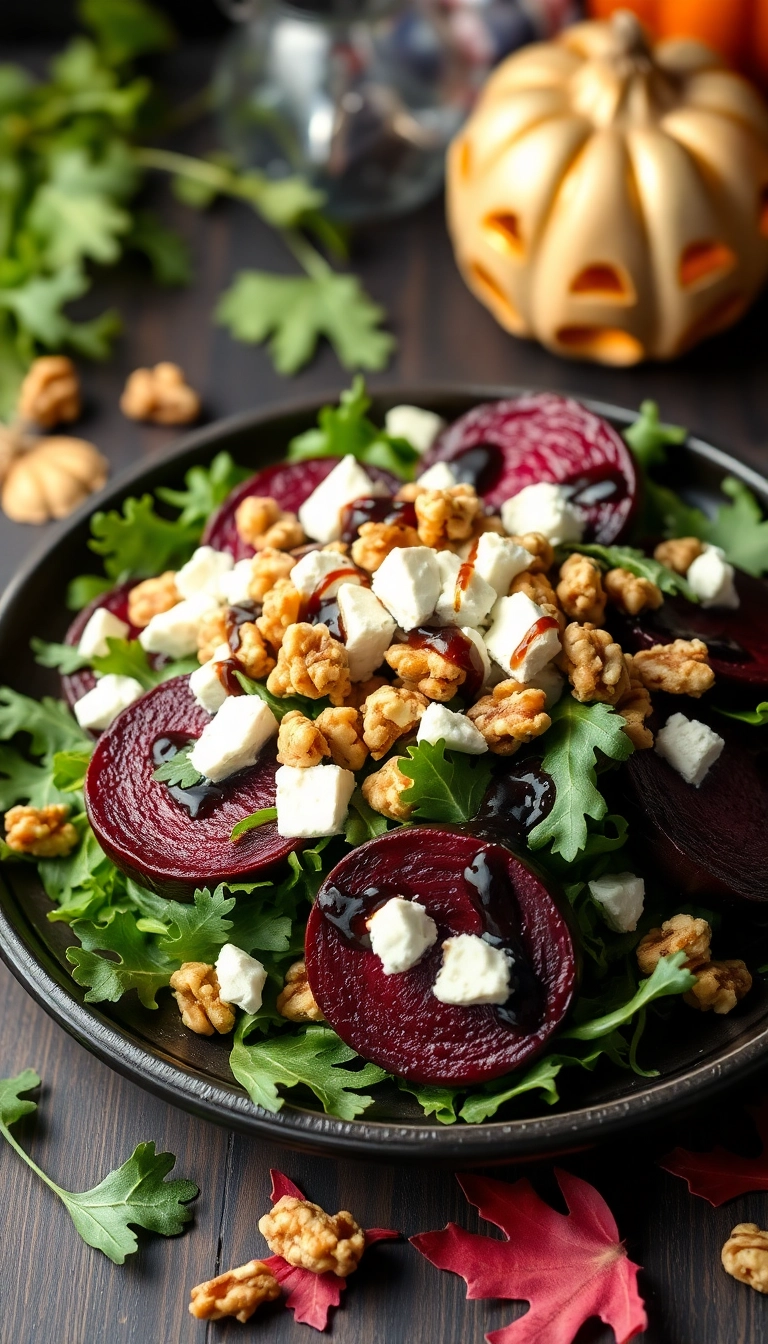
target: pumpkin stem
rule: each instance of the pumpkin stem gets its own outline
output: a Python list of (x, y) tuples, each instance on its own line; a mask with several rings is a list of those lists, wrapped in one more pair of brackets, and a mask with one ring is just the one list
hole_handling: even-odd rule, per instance
[(645, 56), (649, 57), (651, 53), (646, 33), (636, 14), (628, 10), (621, 9), (614, 12), (611, 18), (611, 26), (616, 43), (617, 55), (631, 57)]

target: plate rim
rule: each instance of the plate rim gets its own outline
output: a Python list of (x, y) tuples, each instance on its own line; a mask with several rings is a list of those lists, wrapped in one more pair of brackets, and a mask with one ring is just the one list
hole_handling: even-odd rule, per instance
[[(347, 1121), (286, 1103), (276, 1114), (255, 1106), (236, 1082), (228, 1087), (137, 1042), (130, 1032), (78, 996), (76, 985), (66, 986), (54, 977), (35, 954), (35, 943), (45, 949), (45, 942), (14, 897), (26, 926), (24, 937), (6, 909), (5, 900), (13, 885), (3, 877), (0, 883), (0, 957), (29, 994), (69, 1034), (111, 1068), (162, 1099), (214, 1123), (320, 1155), (392, 1162), (423, 1161), (487, 1165), (507, 1163), (587, 1146), (641, 1123), (659, 1123), (715, 1094), (759, 1068), (768, 1052), (768, 1023), (750, 1040), (727, 1047), (718, 1059), (695, 1064), (680, 1074), (648, 1084), (622, 1098), (533, 1118), (490, 1121), (477, 1125), (410, 1124), (359, 1119)], [(39, 566), (98, 509), (114, 507), (140, 481), (149, 490), (153, 474), (162, 475), (182, 460), (195, 458), (236, 434), (285, 417), (313, 416), (321, 406), (338, 399), (337, 391), (232, 414), (183, 436), (170, 449), (119, 472), (108, 487), (94, 495), (36, 546), (17, 570), (0, 598), (0, 642), (6, 639), (15, 601)], [(427, 405), (455, 400), (492, 400), (548, 390), (516, 386), (432, 382), (428, 384), (388, 384), (369, 389), (372, 403)], [(730, 454), (691, 433), (684, 442), (694, 455), (724, 473), (739, 476), (768, 506), (768, 479)], [(561, 391), (616, 424), (630, 424), (637, 414), (609, 402)]]

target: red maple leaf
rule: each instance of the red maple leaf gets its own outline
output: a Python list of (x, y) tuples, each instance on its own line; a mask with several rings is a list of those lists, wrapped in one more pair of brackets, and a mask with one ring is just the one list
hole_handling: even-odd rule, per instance
[(718, 1146), (709, 1152), (702, 1153), (676, 1148), (659, 1163), (662, 1169), (685, 1180), (691, 1194), (702, 1197), (716, 1207), (745, 1193), (768, 1189), (768, 1104), (756, 1109), (749, 1109), (764, 1149), (757, 1158), (745, 1158)]
[(448, 1224), (444, 1230), (420, 1234), (410, 1239), (417, 1249), (437, 1267), (459, 1274), (467, 1281), (467, 1298), (526, 1299), (531, 1309), (517, 1321), (485, 1336), (490, 1344), (570, 1344), (584, 1321), (595, 1315), (613, 1328), (618, 1344), (624, 1344), (647, 1327), (647, 1317), (636, 1284), (638, 1268), (628, 1258), (611, 1211), (596, 1189), (586, 1182), (556, 1168), (556, 1175), (570, 1212), (564, 1216), (542, 1201), (525, 1178), (513, 1184), (474, 1175), (457, 1178), (469, 1202), (477, 1207), (481, 1217), (497, 1225), (507, 1236), (501, 1241)]
[[(346, 1288), (346, 1279), (337, 1276), (331, 1272), (320, 1274), (290, 1264), (281, 1256), (275, 1255), (263, 1261), (288, 1294), (285, 1305), (294, 1312), (296, 1323), (305, 1323), (320, 1331), (327, 1329), (329, 1309), (340, 1304), (342, 1291)], [(274, 1169), (270, 1172), (272, 1179), (271, 1200), (273, 1204), (286, 1194), (301, 1199), (306, 1198), (298, 1187), (282, 1173)], [(397, 1230), (375, 1228), (365, 1231), (365, 1249), (379, 1240), (399, 1238), (400, 1234)]]

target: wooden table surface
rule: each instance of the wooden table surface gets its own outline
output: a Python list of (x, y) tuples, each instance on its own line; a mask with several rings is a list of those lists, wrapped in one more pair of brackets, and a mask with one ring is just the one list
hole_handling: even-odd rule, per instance
[[(265, 1251), (256, 1223), (268, 1204), (269, 1166), (278, 1166), (327, 1209), (349, 1207), (363, 1225), (398, 1227), (406, 1236), (453, 1221), (477, 1229), (450, 1171), (355, 1164), (301, 1155), (214, 1127), (153, 1098), (90, 1056), (45, 1015), (0, 965), (0, 1077), (33, 1066), (44, 1080), (39, 1112), (15, 1130), (45, 1170), (68, 1189), (91, 1186), (147, 1138), (178, 1155), (177, 1171), (201, 1186), (191, 1230), (175, 1240), (142, 1237), (139, 1252), (120, 1268), (78, 1240), (62, 1207), (7, 1146), (0, 1146), (0, 1344), (219, 1344), (232, 1340), (308, 1341), (312, 1334), (277, 1303), (244, 1327), (233, 1321), (205, 1326), (186, 1314), (190, 1286)], [(557, 388), (634, 407), (648, 395), (659, 400), (665, 419), (686, 424), (758, 467), (768, 468), (768, 305), (762, 304), (736, 329), (672, 365), (617, 371), (565, 363), (502, 332), (465, 289), (454, 267), (438, 202), (409, 220), (370, 230), (356, 245), (354, 263), (374, 296), (386, 305), (399, 343), (398, 357), (371, 384), (468, 381)], [(277, 241), (244, 209), (230, 205), (198, 217), (152, 188), (166, 219), (185, 233), (194, 254), (197, 279), (189, 290), (160, 294), (137, 267), (102, 277), (84, 312), (114, 302), (124, 314), (125, 333), (108, 365), (82, 367), (87, 407), (77, 431), (96, 442), (118, 471), (141, 457), (159, 454), (177, 438), (173, 431), (134, 425), (122, 418), (116, 403), (127, 373), (138, 365), (168, 359), (179, 362), (204, 398), (206, 418), (325, 392), (333, 396), (349, 381), (328, 350), (292, 382), (278, 377), (262, 351), (234, 343), (209, 317), (216, 297), (240, 266), (290, 268)], [(563, 1159), (568, 1169), (593, 1181), (612, 1207), (632, 1258), (645, 1266), (641, 1279), (651, 1321), (646, 1344), (757, 1344), (768, 1339), (768, 1301), (723, 1274), (718, 1254), (731, 1228), (738, 1221), (768, 1222), (768, 1196), (752, 1194), (715, 1211), (655, 1164), (676, 1141), (704, 1148), (717, 1142), (751, 1142), (740, 1093), (731, 1093), (721, 1104), (663, 1134), (634, 1134), (619, 1144)], [(404, 1241), (383, 1245), (366, 1257), (332, 1323), (332, 1337), (341, 1344), (471, 1344), (524, 1312), (523, 1304), (465, 1301), (463, 1280), (436, 1270)], [(24, 528), (0, 518), (0, 577), (3, 583), (49, 530)], [(188, 49), (169, 59), (165, 74), (182, 88), (193, 89), (205, 68), (207, 54)], [(557, 1200), (551, 1163), (527, 1169), (541, 1194)], [(594, 1321), (579, 1333), (579, 1344), (608, 1344), (613, 1332)], [(186, 144), (205, 148), (211, 133), (203, 128), (186, 137)]]

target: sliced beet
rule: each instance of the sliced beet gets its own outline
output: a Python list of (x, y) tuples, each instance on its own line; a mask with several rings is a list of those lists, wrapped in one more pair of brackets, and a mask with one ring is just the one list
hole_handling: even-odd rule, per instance
[(581, 508), (586, 522), (585, 539), (608, 545), (622, 536), (628, 529), (637, 505), (638, 479), (633, 457), (619, 434), (606, 421), (573, 400), (545, 392), (478, 405), (445, 429), (425, 458), (425, 467), (439, 460), (450, 462), (459, 480), (475, 485), (489, 507), (499, 509), (503, 502), (527, 486), (544, 481), (572, 486), (572, 501)]
[[(118, 586), (96, 598), (77, 615), (67, 631), (63, 641), (69, 646), (77, 646), (89, 619), (96, 609), (105, 608), (127, 624), (129, 629), (126, 639), (137, 640), (142, 628), (134, 626), (128, 619), (128, 596), (137, 581), (132, 581)], [(61, 687), (64, 698), (71, 708), (81, 698), (96, 685), (96, 678), (91, 668), (84, 668), (74, 673), (61, 675)], [(165, 655), (148, 655), (148, 661), (152, 667), (158, 667), (168, 661)]]
[[(310, 915), (306, 936), (306, 970), (315, 999), (338, 1035), (362, 1056), (399, 1075), (425, 1084), (473, 1084), (508, 1073), (539, 1052), (567, 1014), (576, 989), (577, 969), (572, 934), (557, 902), (540, 877), (505, 847), (459, 830), (433, 826), (415, 826), (377, 838), (350, 852), (327, 876)], [(443, 939), (463, 933), (496, 936), (513, 949), (520, 990), (503, 1006), (458, 1006), (441, 1003), (431, 991), (441, 963)], [(395, 895), (419, 899), (438, 926), (438, 941), (415, 968), (388, 977), (368, 944), (365, 922), (376, 908)]]
[(168, 786), (152, 779), (165, 742), (179, 746), (199, 737), (211, 717), (197, 705), (189, 689), (189, 677), (176, 677), (158, 686), (120, 714), (98, 741), (85, 778), (85, 800), (88, 816), (99, 843), (117, 867), (144, 886), (172, 898), (190, 898), (198, 886), (214, 887), (221, 882), (262, 877), (296, 848), (296, 842), (279, 837), (275, 822), (268, 822), (232, 842), (229, 838), (234, 825), (252, 812), (275, 805), (275, 748), (265, 748), (256, 765), (214, 786), (196, 818), (173, 796)]
[[(284, 511), (296, 513), (299, 508), (338, 463), (339, 457), (323, 457), (295, 463), (278, 463), (260, 471), (237, 487), (208, 521), (201, 543), (213, 546), (216, 550), (229, 551), (237, 561), (254, 555), (254, 549), (238, 536), (234, 514), (242, 500), (253, 495), (273, 497)], [(370, 479), (383, 482), (394, 495), (403, 483), (390, 473), (373, 466), (365, 466)]]
[(708, 646), (711, 664), (718, 680), (746, 687), (768, 688), (768, 583), (741, 571), (737, 571), (735, 583), (741, 601), (738, 609), (705, 608), (680, 596), (666, 597), (661, 608), (619, 621), (621, 641), (625, 648), (636, 650), (679, 639), (702, 639)]
[[(690, 899), (768, 902), (768, 768), (765, 758), (750, 750), (739, 725), (704, 709), (700, 704), (682, 706), (685, 716), (705, 722), (727, 742), (725, 748), (698, 788), (690, 784), (654, 750), (636, 751), (616, 776), (622, 806), (631, 812), (632, 843), (658, 867), (673, 889)], [(665, 699), (660, 723), (681, 707), (670, 697)]]

